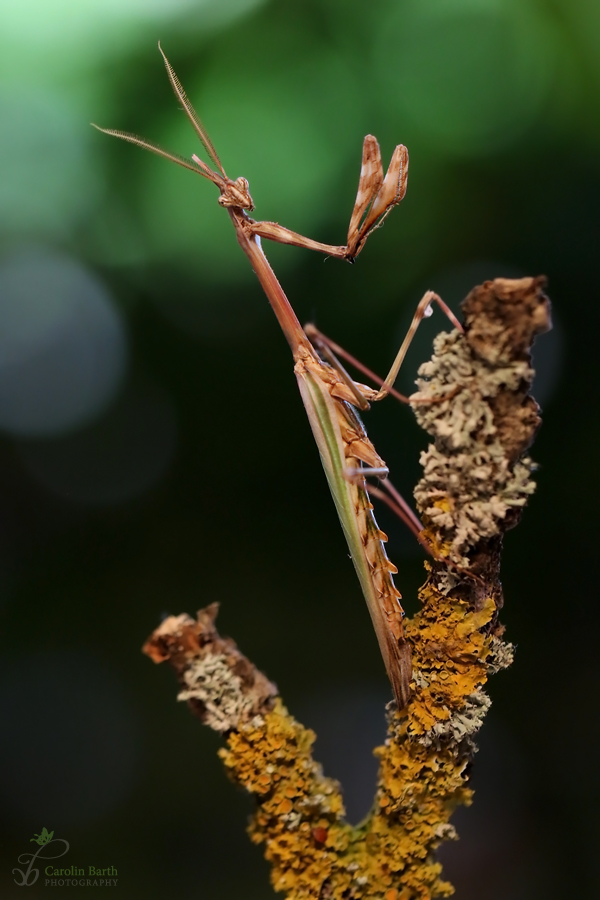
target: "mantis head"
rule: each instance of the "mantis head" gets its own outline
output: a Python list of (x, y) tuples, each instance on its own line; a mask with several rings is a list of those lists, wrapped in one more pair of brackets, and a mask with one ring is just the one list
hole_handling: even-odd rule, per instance
[(176, 96), (182, 104), (187, 116), (218, 171), (213, 170), (195, 154), (192, 155), (192, 161), (163, 149), (150, 141), (133, 134), (111, 129), (105, 129), (95, 125), (98, 130), (142, 147), (168, 159), (183, 167), (202, 175), (214, 183), (220, 190), (219, 204), (226, 208), (235, 208), (252, 211), (254, 207), (247, 180), (241, 176), (234, 181), (228, 178), (212, 143), (194, 108), (187, 97), (177, 76), (159, 45), (159, 49), (162, 55), (170, 82)]
[(227, 177), (223, 170), (223, 175), (210, 169), (196, 154), (192, 154), (192, 159), (201, 170), (201, 174), (213, 182), (220, 190), (219, 204), (226, 208), (234, 207), (252, 211), (255, 207), (249, 191), (248, 181), (244, 178), (240, 177), (233, 181)]
[(255, 208), (249, 189), (248, 181), (244, 177), (240, 177), (233, 181), (227, 181), (221, 189), (222, 192), (218, 200), (219, 204), (224, 207), (236, 207), (251, 211)]

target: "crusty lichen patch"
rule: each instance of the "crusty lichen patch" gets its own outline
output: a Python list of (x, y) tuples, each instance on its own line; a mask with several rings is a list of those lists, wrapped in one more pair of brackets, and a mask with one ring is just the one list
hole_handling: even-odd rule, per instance
[[(517, 360), (495, 367), (474, 356), (464, 335), (455, 331), (438, 335), (435, 340), (433, 358), (419, 368), (418, 392), (411, 398), (418, 423), (436, 439), (421, 456), (423, 475), (413, 493), (428, 525), (436, 531), (438, 539), (448, 544), (448, 558), (458, 566), (469, 567), (468, 550), (482, 540), (499, 534), (508, 511), (515, 507), (523, 507), (535, 489), (531, 474), (536, 467), (527, 456), (513, 464), (499, 439), (491, 401), (504, 391), (514, 392), (523, 381), (530, 382), (534, 372), (525, 360)], [(430, 405), (422, 401), (434, 400)]]
[(232, 778), (256, 796), (258, 808), (249, 830), (254, 842), (265, 844), (265, 857), (272, 863), (272, 885), (294, 900), (315, 898), (420, 897), (448, 896), (452, 887), (440, 879), (441, 868), (430, 855), (442, 840), (455, 836), (447, 818), (458, 803), (471, 801), (464, 774), (465, 762), (449, 752), (433, 754), (425, 747), (407, 739), (407, 721), (391, 712), (388, 741), (377, 753), (381, 760), (380, 782), (374, 810), (363, 825), (355, 828), (343, 820), (343, 804), (338, 783), (324, 776), (320, 766), (313, 761), (310, 753), (314, 735), (296, 722), (279, 702), (272, 712), (229, 736), (226, 748), (219, 752)]
[(231, 667), (228, 657), (222, 653), (207, 653), (194, 665), (189, 667), (182, 676), (186, 687), (179, 692), (177, 699), (181, 701), (195, 700), (204, 706), (205, 723), (214, 730), (221, 733), (227, 732), (233, 727), (237, 727), (250, 716), (253, 708), (253, 698), (243, 691), (240, 678)]
[(486, 633), (486, 627), (496, 615), (496, 607), (492, 597), (485, 600), (480, 610), (473, 612), (466, 601), (447, 596), (435, 588), (432, 577), (419, 593), (423, 608), (407, 625), (407, 636), (413, 648), (413, 669), (416, 688), (413, 701), (409, 706), (407, 728), (409, 735), (425, 745), (431, 745), (435, 738), (451, 737), (454, 744), (473, 734), (479, 727), (487, 706), (478, 693), (487, 680), (488, 668), (486, 662), (490, 649), (491, 636)]
[(259, 805), (249, 832), (254, 842), (265, 843), (265, 856), (272, 864), (272, 881), (275, 888), (297, 898), (319, 897), (321, 887), (335, 869), (338, 858), (346, 852), (352, 828), (343, 822), (344, 808), (339, 786), (334, 780), (325, 777), (320, 766), (312, 759), (311, 748), (316, 736), (293, 719), (279, 701), (273, 711), (228, 736), (227, 748), (218, 751), (232, 778), (256, 796)]
[(343, 804), (337, 783), (325, 777), (310, 755), (314, 735), (296, 722), (279, 702), (274, 711), (229, 735), (227, 749), (219, 751), (232, 778), (257, 797), (258, 809), (251, 826), (252, 840), (265, 844), (265, 856), (272, 864), (273, 886), (295, 900), (324, 897), (339, 898), (393, 897), (406, 899), (448, 896), (453, 888), (441, 878), (441, 866), (434, 860), (434, 852), (441, 842), (456, 836), (449, 820), (456, 806), (472, 802), (466, 771), (473, 752), (473, 737), (481, 724), (490, 702), (481, 689), (488, 677), (488, 659), (497, 640), (489, 631), (497, 609), (491, 597), (475, 612), (465, 601), (453, 599), (436, 590), (431, 576), (421, 593), (422, 610), (406, 627), (412, 647), (416, 691), (407, 712), (399, 716), (391, 703), (387, 741), (375, 752), (381, 761), (378, 786), (373, 812), (358, 829), (343, 821)]

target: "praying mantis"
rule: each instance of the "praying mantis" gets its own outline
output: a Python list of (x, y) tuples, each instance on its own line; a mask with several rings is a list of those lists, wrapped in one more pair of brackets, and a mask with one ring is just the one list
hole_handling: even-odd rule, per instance
[[(462, 327), (440, 298), (429, 290), (420, 302), (410, 328), (386, 379), (375, 389), (353, 381), (334, 354), (357, 362), (314, 328), (303, 329), (263, 251), (261, 238), (314, 250), (351, 262), (359, 255), (367, 239), (405, 195), (408, 171), (408, 150), (401, 144), (396, 147), (384, 178), (379, 144), (372, 134), (364, 138), (359, 185), (345, 245), (328, 245), (302, 236), (274, 222), (257, 222), (247, 214), (255, 209), (246, 178), (229, 179), (205, 129), (159, 44), (171, 86), (216, 169), (212, 169), (195, 154), (188, 160), (138, 136), (117, 130), (98, 128), (106, 133), (145, 148), (212, 181), (219, 190), (218, 203), (228, 211), (239, 242), (264, 290), (292, 351), (296, 378), (337, 511), (373, 624), (398, 708), (405, 709), (411, 696), (411, 653), (404, 632), (401, 596), (392, 579), (398, 570), (388, 558), (383, 543), (388, 539), (376, 524), (365, 478), (371, 474), (385, 479), (389, 470), (369, 439), (357, 411), (393, 392), (393, 384), (413, 335), (423, 317), (429, 315), (435, 301), (458, 328)], [(416, 534), (423, 528), (416, 516), (392, 488), (394, 503), (400, 509)], [(363, 372), (374, 375), (359, 365)]]

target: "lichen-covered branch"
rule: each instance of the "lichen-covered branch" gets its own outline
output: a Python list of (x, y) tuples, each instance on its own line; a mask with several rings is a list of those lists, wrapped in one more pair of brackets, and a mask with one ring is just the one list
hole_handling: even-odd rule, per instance
[(242, 655), (231, 640), (221, 638), (215, 629), (216, 604), (200, 612), (196, 621), (185, 615), (166, 619), (143, 648), (157, 663), (167, 659), (176, 670), (182, 689), (179, 695), (205, 723), (226, 736), (226, 747), (219, 751), (230, 776), (256, 797), (257, 809), (250, 831), (253, 841), (264, 844), (274, 887), (292, 900), (422, 900), (452, 894), (452, 886), (443, 880), (434, 852), (442, 841), (456, 836), (449, 819), (457, 805), (471, 802), (467, 768), (475, 750), (474, 737), (491, 702), (482, 689), (490, 674), (510, 664), (513, 647), (503, 641), (498, 615), (504, 601), (498, 571), (503, 532), (515, 525), (534, 486), (530, 476), (535, 466), (526, 454), (539, 425), (539, 409), (528, 393), (531, 382), (530, 346), (535, 335), (550, 328), (549, 305), (543, 291), (543, 279), (496, 280), (474, 289), (463, 303), (465, 334), (454, 331), (436, 338), (432, 360), (421, 367), (413, 411), (434, 441), (422, 455), (423, 475), (414, 492), (435, 557), (426, 566), (429, 576), (420, 592), (421, 610), (405, 627), (414, 660), (410, 704), (401, 714), (390, 703), (386, 744), (375, 751), (381, 763), (372, 813), (356, 828), (346, 823), (339, 785), (325, 776), (310, 754), (314, 735), (293, 719), (282, 704), (275, 687)]

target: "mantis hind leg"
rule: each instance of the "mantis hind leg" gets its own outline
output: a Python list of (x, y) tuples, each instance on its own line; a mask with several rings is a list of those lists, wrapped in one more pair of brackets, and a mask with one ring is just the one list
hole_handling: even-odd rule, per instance
[(465, 331), (461, 324), (445, 302), (434, 291), (427, 291), (419, 302), (411, 323), (403, 342), (389, 371), (374, 400), (379, 400), (391, 393), (393, 386), (410, 345), (423, 318), (429, 317), (433, 311), (432, 304), (436, 303), (447, 317), (453, 326), (461, 332)]
[[(447, 317), (453, 326), (462, 332), (462, 326), (454, 314), (443, 300), (432, 291), (427, 291), (419, 302), (409, 328), (387, 376), (383, 379), (318, 329), (311, 322), (304, 326), (306, 334), (317, 349), (338, 371), (343, 380), (357, 397), (357, 406), (362, 409), (367, 409), (370, 401), (379, 401), (389, 394), (407, 405), (411, 402), (409, 398), (396, 390), (393, 386), (410, 345), (421, 321), (432, 313), (432, 304), (436, 303)], [(354, 382), (339, 360), (343, 359), (377, 385), (379, 390), (373, 391)]]
[[(323, 357), (336, 368), (343, 380), (357, 396), (357, 405), (362, 409), (368, 408), (370, 400), (378, 399), (378, 391), (374, 391), (362, 385), (358, 385), (349, 375), (339, 359), (343, 359), (368, 378), (381, 389), (387, 382), (362, 363), (347, 351), (322, 332), (313, 323), (307, 323), (304, 327), (306, 335)], [(391, 387), (388, 392), (401, 402), (408, 404), (410, 399)]]

